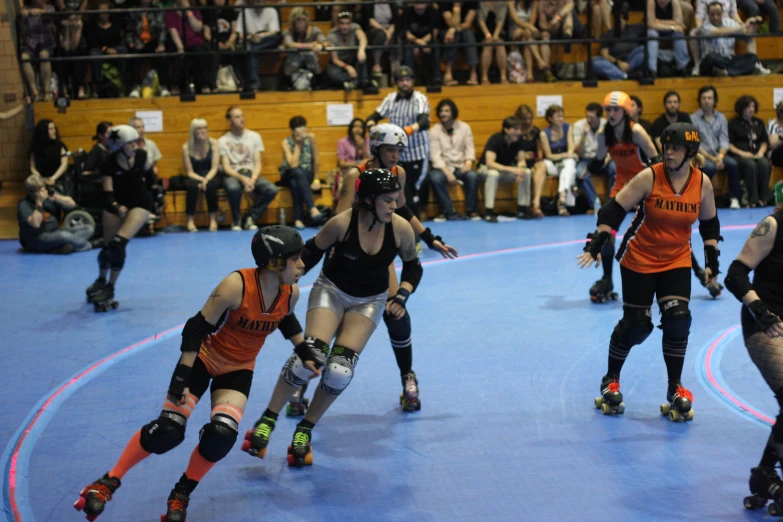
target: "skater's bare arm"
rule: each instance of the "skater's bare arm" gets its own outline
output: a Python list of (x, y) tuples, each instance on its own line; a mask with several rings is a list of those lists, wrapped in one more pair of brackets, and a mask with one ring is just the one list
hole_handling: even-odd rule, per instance
[(650, 137), (640, 124), (634, 124), (632, 128), (633, 140), (643, 151), (650, 160), (652, 160), (658, 156), (658, 150)]
[(394, 298), (387, 303), (387, 312), (398, 319), (404, 317), (406, 301), (415, 290), (420, 280), (422, 271), (415, 245), (415, 235), (411, 226), (406, 220), (394, 214), (392, 223), (398, 243), (398, 250), (403, 263), (403, 271), (400, 285)]
[(616, 202), (622, 206), (627, 212), (646, 198), (651, 193), (654, 180), (652, 169), (647, 168), (632, 178), (632, 180), (622, 188), (615, 198)]

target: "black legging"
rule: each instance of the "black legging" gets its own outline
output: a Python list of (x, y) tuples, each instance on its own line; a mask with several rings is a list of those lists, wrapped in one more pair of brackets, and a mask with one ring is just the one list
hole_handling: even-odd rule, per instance
[[(186, 199), (186, 214), (192, 217), (195, 213), (199, 195), (201, 182), (194, 179), (189, 178), (185, 180), (185, 187), (187, 192)], [(217, 192), (220, 187), (220, 179), (215, 175), (207, 184), (205, 195), (209, 214), (218, 212), (218, 199)]]

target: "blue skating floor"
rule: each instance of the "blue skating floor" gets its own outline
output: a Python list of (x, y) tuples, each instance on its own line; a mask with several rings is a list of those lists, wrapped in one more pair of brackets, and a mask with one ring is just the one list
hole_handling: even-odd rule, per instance
[[(621, 301), (591, 305), (587, 291), (600, 270), (579, 270), (575, 261), (586, 233), (594, 229), (594, 216), (490, 224), (479, 222), (429, 224), (463, 254), (457, 261), (442, 261), (435, 252), (424, 251), (425, 270), (422, 285), (409, 302), (413, 320), (414, 366), (420, 380), (422, 410), (403, 414), (398, 404), (400, 377), (383, 323), (362, 355), (354, 380), (314, 430), (314, 466), (296, 470), (286, 466), (286, 449), (297, 421), (281, 416), (265, 460), (251, 458), (236, 446), (202, 481), (190, 502), (189, 522), (281, 520), (397, 521), (574, 521), (775, 520), (763, 510), (748, 512), (742, 506), (750, 468), (757, 463), (769, 433), (768, 420), (776, 415), (776, 401), (747, 355), (738, 329), (740, 304), (727, 292), (715, 301), (694, 280), (692, 307), (694, 319), (683, 379), (695, 396), (695, 421), (675, 424), (658, 414), (667, 389), (659, 329), (631, 352), (622, 376), (627, 411), (620, 417), (605, 417), (592, 406), (606, 367), (609, 336), (621, 313)], [(117, 292), (119, 310), (96, 315), (84, 299), (84, 290), (96, 276), (95, 252), (65, 256), (21, 255), (16, 242), (1, 242), (0, 310), (2, 347), (0, 425), (4, 511), (9, 520), (52, 521), (84, 520), (71, 506), (81, 488), (111, 468), (133, 432), (157, 416), (179, 351), (179, 328), (201, 306), (215, 285), (233, 269), (252, 265), (249, 232), (202, 232), (133, 240)], [(153, 456), (129, 472), (99, 521), (158, 521), (170, 489), (182, 473), (211, 408), (201, 403), (193, 414), (185, 442), (164, 456)], [(251, 397), (240, 430), (243, 434), (265, 408), (279, 371), (292, 347), (275, 333), (259, 355)], [(726, 269), (765, 210), (723, 211), (722, 266)], [(316, 269), (300, 282), (305, 288), (316, 278)], [(701, 260), (702, 244), (696, 232), (693, 244)], [(307, 293), (296, 310), (304, 320)]]

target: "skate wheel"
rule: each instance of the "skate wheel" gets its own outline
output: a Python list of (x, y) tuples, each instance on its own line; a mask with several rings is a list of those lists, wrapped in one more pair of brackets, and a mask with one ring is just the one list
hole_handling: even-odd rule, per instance
[(110, 304), (111, 309), (117, 309), (119, 305), (120, 304), (116, 301), (112, 301)]
[(625, 406), (624, 403), (622, 403), (617, 407), (616, 412), (618, 414), (623, 414), (625, 410)]
[(313, 463), (313, 459), (312, 452), (308, 452), (305, 457), (304, 460), (304, 464), (307, 465), (312, 465)]
[(251, 449), (251, 442), (246, 438), (243, 442), (241, 447), (242, 451), (247, 452)]
[(603, 404), (603, 400), (602, 397), (596, 397), (594, 401), (594, 405), (596, 409), (600, 409), (602, 404)]
[(758, 509), (766, 505), (767, 499), (753, 495), (754, 496), (745, 497), (744, 502), (743, 501), (744, 507), (748, 510), (753, 510)]
[(82, 496), (81, 495), (73, 505), (76, 510), (81, 512), (84, 508), (86, 504), (86, 498)]
[(670, 405), (668, 404), (662, 404), (660, 407), (661, 416), (662, 415), (669, 415), (670, 411)]
[(602, 403), (601, 406), (601, 410), (604, 415), (608, 415), (611, 414), (612, 410), (609, 404), (607, 403)]
[(251, 430), (247, 430), (245, 434), (244, 439), (245, 441), (249, 441), (251, 436)]
[(685, 417), (685, 420), (693, 420), (693, 419), (695, 415), (694, 410), (690, 410)]
[(670, 410), (669, 413), (669, 417), (672, 422), (676, 422), (680, 420), (681, 419), (680, 412), (677, 410)]
[(617, 293), (613, 292), (609, 295), (610, 299), (614, 301), (614, 300), (618, 300), (619, 296)]
[(86, 518), (89, 522), (93, 522), (94, 521), (98, 518), (99, 515), (90, 515), (86, 516)]
[(777, 516), (781, 515), (781, 511), (780, 507), (777, 502), (773, 501), (768, 507), (768, 513), (772, 516)]
[(290, 453), (290, 449), (288, 454), (287, 457), (288, 466), (291, 467), (295, 466), (294, 456)]

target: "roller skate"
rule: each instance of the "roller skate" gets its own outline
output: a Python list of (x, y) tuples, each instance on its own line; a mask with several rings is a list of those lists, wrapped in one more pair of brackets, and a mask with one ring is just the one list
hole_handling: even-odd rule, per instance
[(693, 397), (692, 393), (681, 385), (681, 383), (677, 383), (672, 385), (670, 384), (667, 393), (667, 399), (668, 403), (661, 405), (660, 409), (661, 415), (668, 415), (672, 422), (692, 420), (694, 417), (694, 412), (692, 408), (693, 401)]
[(607, 302), (609, 300), (617, 300), (619, 296), (616, 292), (613, 291), (613, 283), (611, 279), (602, 278), (594, 283), (594, 284), (590, 289), (590, 298), (593, 303), (600, 304)]
[(751, 469), (751, 473), (749, 481), (749, 485), (751, 496), (745, 497), (744, 502), (744, 507), (749, 510), (753, 510), (761, 508), (767, 504), (767, 500), (773, 500), (768, 509), (771, 516), (778, 516), (783, 512), (779, 503), (780, 495), (783, 494), (783, 482), (774, 467), (756, 467)]
[(594, 403), (596, 409), (600, 409), (604, 415), (617, 414), (623, 414), (625, 409), (623, 398), (620, 388), (619, 376), (611, 376), (607, 375), (602, 378), (601, 388), (600, 388), (602, 396), (595, 398)]
[(261, 417), (254, 425), (253, 429), (247, 431), (241, 449), (252, 456), (256, 456), (263, 459), (266, 454), (269, 441), (277, 421), (269, 417)]
[(114, 493), (121, 485), (121, 480), (115, 477), (110, 477), (107, 472), (102, 478), (97, 480), (90, 485), (82, 489), (80, 496), (74, 504), (74, 508), (78, 511), (83, 511), (88, 521), (94, 521), (104, 511), (106, 503), (111, 499)]
[(167, 501), (167, 513), (159, 518), (161, 522), (186, 522), (187, 509), (189, 502), (189, 496), (198, 484), (198, 481), (188, 479), (184, 472), (180, 479), (172, 490)]
[(93, 284), (89, 286), (86, 290), (86, 294), (87, 302), (92, 303), (94, 302), (94, 297), (102, 292), (106, 285), (107, 284), (105, 278), (100, 277), (95, 280)]
[(101, 291), (93, 296), (94, 312), (106, 312), (112, 309), (118, 309), (119, 303), (114, 298), (114, 285), (108, 282)]
[(293, 436), (292, 444), (288, 448), (288, 453), (287, 460), (289, 466), (296, 466), (298, 469), (305, 465), (312, 465), (312, 453), (310, 441), (312, 432), (311, 428), (298, 426)]
[(403, 391), (400, 395), (400, 401), (403, 411), (409, 412), (421, 410), (421, 403), (419, 399), (419, 393), (418, 382), (414, 372), (411, 372), (402, 376)]
[(307, 382), (302, 387), (298, 388), (290, 399), (286, 409), (286, 416), (291, 417), (296, 417), (303, 416), (309, 406), (309, 401), (304, 396), (307, 389)]
[(700, 268), (694, 268), (694, 273), (697, 278), (702, 286), (706, 288), (710, 292), (711, 297), (716, 298), (721, 294), (724, 287), (717, 280), (711, 284), (706, 283), (705, 280), (706, 275), (704, 270)]

